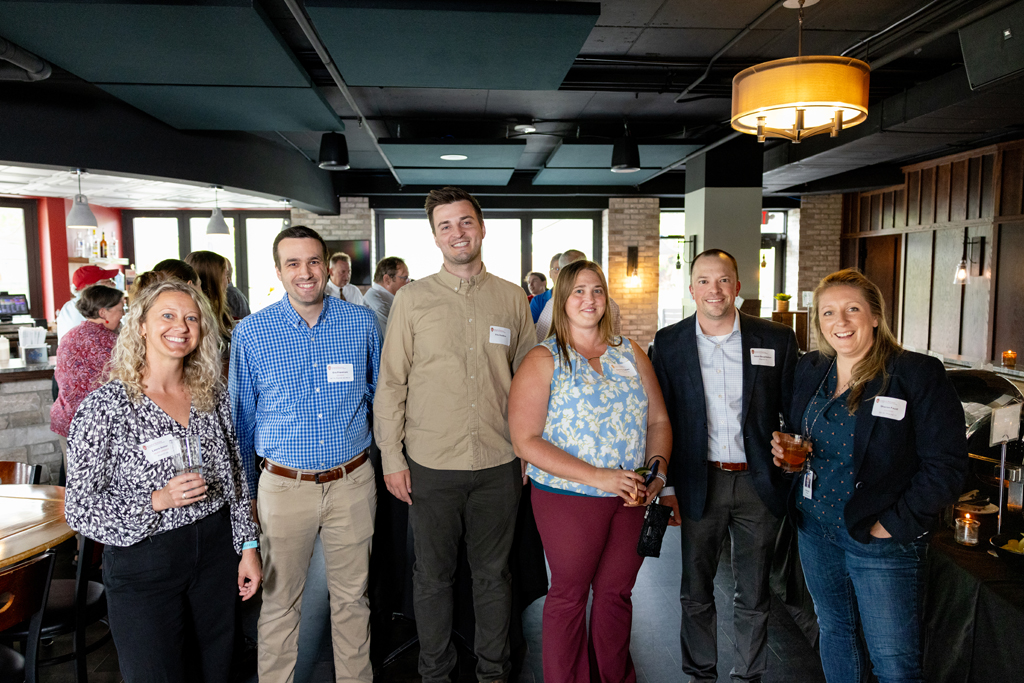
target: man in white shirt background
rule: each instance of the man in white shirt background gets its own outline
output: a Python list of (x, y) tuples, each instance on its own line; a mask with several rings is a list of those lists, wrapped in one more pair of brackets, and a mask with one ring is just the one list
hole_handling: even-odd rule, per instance
[(408, 268), (404, 260), (398, 257), (386, 257), (378, 262), (371, 287), (366, 293), (363, 298), (364, 305), (376, 313), (379, 336), (383, 339), (386, 331), (387, 322), (394, 297), (398, 290), (410, 281)]
[(338, 252), (331, 256), (330, 262), (329, 279), (326, 289), (326, 295), (342, 298), (355, 305), (363, 305), (363, 295), (355, 285), (350, 284), (351, 274), (351, 259), (349, 255), (343, 252)]

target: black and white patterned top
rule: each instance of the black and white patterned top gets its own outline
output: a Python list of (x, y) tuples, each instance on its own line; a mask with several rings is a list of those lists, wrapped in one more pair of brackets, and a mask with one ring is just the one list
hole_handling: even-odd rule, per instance
[[(257, 540), (257, 529), (252, 517), (250, 501), (231, 416), (227, 391), (221, 391), (216, 411), (202, 412), (191, 406), (188, 427), (183, 427), (147, 397), (133, 405), (120, 381), (112, 381), (89, 394), (81, 403), (70, 426), (68, 441), (68, 464), (65, 515), (69, 525), (89, 538), (113, 546), (129, 546), (156, 534), (189, 525), (229, 504), (235, 552), (240, 554), (243, 542)], [(172, 508), (158, 512), (153, 510), (151, 494), (165, 486), (176, 473), (172, 457), (149, 463), (140, 445), (166, 435), (199, 437), (203, 456), (203, 476), (209, 486), (206, 500), (179, 508)]]

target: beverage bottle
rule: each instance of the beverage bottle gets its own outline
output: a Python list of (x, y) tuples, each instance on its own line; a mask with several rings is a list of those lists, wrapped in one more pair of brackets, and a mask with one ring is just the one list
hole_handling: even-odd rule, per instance
[(95, 259), (99, 259), (99, 241), (96, 234), (96, 229), (92, 229), (91, 234), (91, 244), (90, 248), (91, 258)]
[(99, 246), (99, 257), (103, 259), (107, 258), (108, 254), (107, 246), (107, 242), (105, 238), (105, 232), (101, 234), (101, 240)]

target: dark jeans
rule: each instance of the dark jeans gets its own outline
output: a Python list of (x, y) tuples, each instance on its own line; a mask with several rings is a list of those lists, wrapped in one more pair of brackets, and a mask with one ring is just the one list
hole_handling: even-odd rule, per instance
[(861, 624), (875, 675), (881, 683), (923, 683), (921, 664), (921, 629), (924, 571), (927, 543), (923, 539), (904, 544), (890, 539), (874, 539), (866, 545), (851, 538), (845, 529), (822, 525), (805, 513), (799, 525), (799, 549), (807, 585), (813, 599), (820, 629), (820, 653), (826, 680), (830, 683), (859, 683), (862, 679), (862, 668), (867, 659), (856, 633), (857, 622)]
[[(194, 683), (196, 672), (201, 672), (203, 683), (222, 683), (230, 680), (235, 626), (238, 557), (234, 552), (227, 506), (191, 525), (153, 536), (129, 547), (105, 546), (103, 561), (103, 579), (106, 592), (111, 631), (117, 649), (120, 669), (126, 683)], [(186, 641), (197, 648), (195, 652), (185, 652)]]
[(416, 558), (413, 571), (415, 613), (420, 644), (419, 670), (423, 683), (445, 682), (456, 664), (456, 653), (452, 640), (453, 586), (460, 540), (465, 531), (466, 553), (472, 576), (475, 623), (474, 647), (477, 658), (477, 679), (484, 682), (508, 678), (510, 671), (509, 623), (511, 614), (511, 578), (508, 565), (522, 483), (519, 459), (498, 467), (477, 471), (431, 470), (409, 460), (413, 503), (409, 511), (409, 522), (413, 531)]
[(681, 525), (682, 573), (680, 596), (682, 609), (681, 632), (682, 669), (696, 681), (717, 681), (718, 630), (714, 583), (723, 542), (728, 535), (731, 541), (731, 566), (735, 583), (733, 628), (736, 658), (730, 677), (740, 681), (759, 681), (765, 672), (767, 660), (767, 626), (770, 608), (769, 574), (771, 558), (780, 523), (762, 502), (752, 484), (749, 472), (730, 472), (708, 467), (707, 501), (703, 518), (696, 523), (683, 514)]

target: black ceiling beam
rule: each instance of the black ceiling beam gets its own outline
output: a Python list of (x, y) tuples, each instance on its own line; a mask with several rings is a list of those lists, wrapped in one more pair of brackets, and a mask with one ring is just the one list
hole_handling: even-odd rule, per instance
[(339, 204), (330, 175), (295, 151), (247, 132), (179, 131), (82, 81), (72, 82), (54, 80), (35, 83), (9, 83), (0, 88), (0, 161), (9, 163), (86, 169), (157, 180), (173, 180), (224, 187), (271, 199), (289, 199), (295, 206), (322, 213), (337, 213)]

